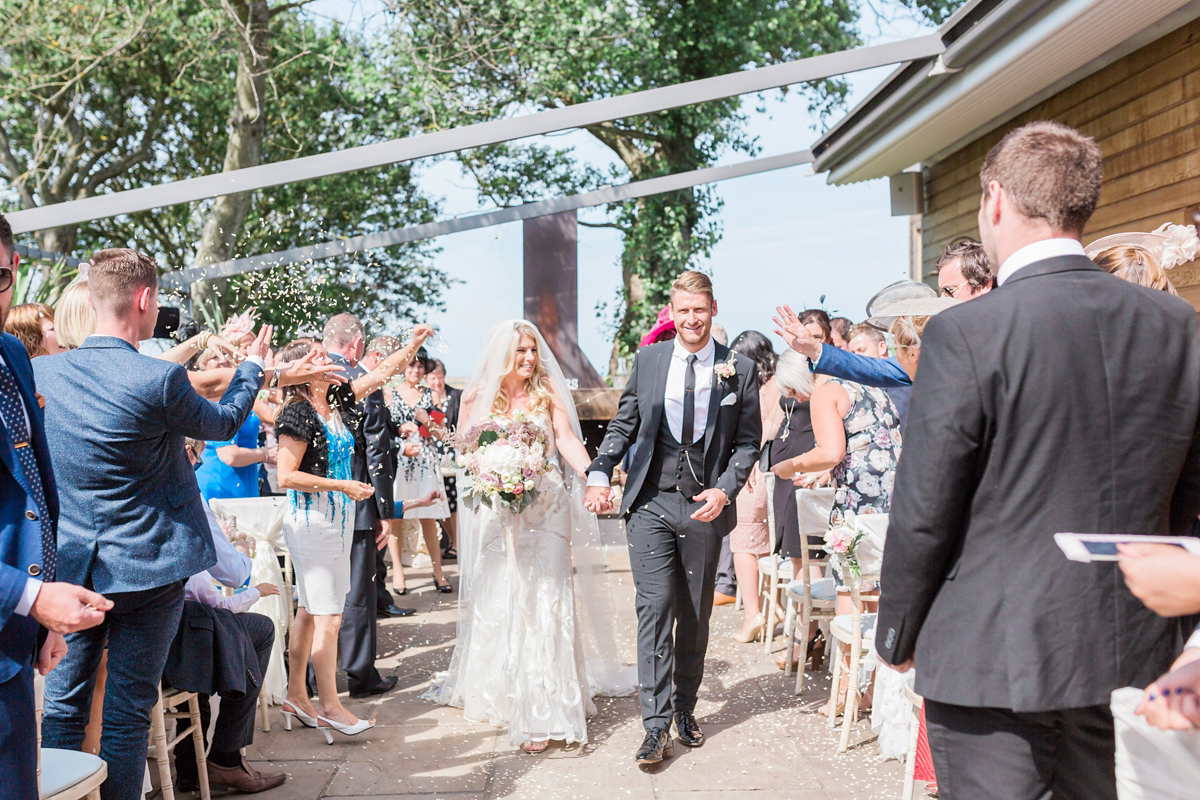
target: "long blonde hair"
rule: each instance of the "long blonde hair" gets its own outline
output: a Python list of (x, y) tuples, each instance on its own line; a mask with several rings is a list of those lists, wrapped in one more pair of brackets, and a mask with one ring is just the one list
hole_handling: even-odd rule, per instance
[(89, 285), (87, 279), (82, 279), (68, 286), (61, 296), (55, 311), (56, 331), (60, 345), (66, 349), (77, 349), (95, 331), (96, 317), (93, 307), (89, 303)]
[[(534, 329), (524, 324), (518, 324), (514, 326), (502, 374), (506, 377), (516, 369), (516, 352), (522, 337), (527, 336), (533, 340), (538, 349), (538, 358), (532, 375), (526, 379), (524, 388), (529, 397), (529, 413), (551, 415), (552, 397), (548, 374), (544, 366), (540, 338)], [(496, 391), (493, 403), (493, 411), (504, 414), (509, 411), (511, 404), (502, 379)]]
[(1166, 271), (1155, 257), (1145, 248), (1133, 245), (1111, 247), (1096, 255), (1093, 260), (1106, 271), (1126, 281), (1152, 289), (1165, 291), (1174, 296), (1179, 296), (1177, 291), (1168, 277)]

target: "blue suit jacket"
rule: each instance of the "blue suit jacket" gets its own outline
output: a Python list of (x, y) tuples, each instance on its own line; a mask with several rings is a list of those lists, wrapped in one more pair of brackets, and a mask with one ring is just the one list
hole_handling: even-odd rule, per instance
[(813, 365), (813, 372), (865, 385), (884, 388), (893, 402), (903, 427), (906, 420), (911, 390), (911, 379), (897, 361), (893, 358), (868, 357), (853, 353), (828, 345), (823, 345), (818, 364)]
[[(42, 567), (41, 522), (28, 519), (27, 513), (37, 514), (38, 510), (17, 461), (12, 439), (4, 426), (0, 426), (0, 683), (8, 681), (23, 666), (31, 663), (39, 628), (33, 618), (14, 614), (28, 578), (30, 565)], [(59, 514), (58, 498), (43, 423), (43, 414), (36, 399), (34, 377), (26, 350), (14, 336), (0, 333), (0, 353), (15, 378), (28, 412), (32, 445), (38, 463), (44, 497), (51, 517), (51, 526), (55, 525)]]
[(35, 369), (39, 387), (46, 398), (45, 416), (51, 457), (59, 475), (70, 476), (62, 487), (58, 542), (58, 579), (94, 588), (101, 593), (145, 590), (184, 580), (216, 563), (215, 553), (197, 481), (184, 451), (183, 437), (223, 441), (233, 438), (250, 411), (264, 374), (254, 363), (242, 363), (219, 403), (209, 402), (194, 391), (182, 366), (139, 354), (131, 344), (114, 337), (92, 336), (77, 350), (36, 360)]

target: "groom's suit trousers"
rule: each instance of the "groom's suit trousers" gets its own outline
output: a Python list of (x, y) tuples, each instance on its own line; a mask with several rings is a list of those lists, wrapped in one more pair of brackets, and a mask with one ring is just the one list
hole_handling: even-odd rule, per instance
[(677, 492), (646, 489), (629, 516), (626, 529), (632, 572), (636, 589), (636, 609), (638, 620), (638, 672), (641, 710), (645, 728), (669, 728), (672, 712), (693, 711), (703, 674), (716, 572), (722, 539), (713, 524), (694, 520), (689, 516), (701, 506)]

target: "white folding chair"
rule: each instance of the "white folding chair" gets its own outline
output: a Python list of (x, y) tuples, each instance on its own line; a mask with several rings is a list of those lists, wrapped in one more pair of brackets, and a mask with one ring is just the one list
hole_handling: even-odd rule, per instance
[[(876, 598), (864, 599), (859, 585), (880, 579), (877, 573), (850, 580), (848, 585), (852, 606), (852, 613), (835, 616), (830, 625), (830, 630), (833, 648), (831, 667), (833, 671), (831, 683), (828, 726), (832, 728), (836, 726), (837, 703), (842, 674), (847, 676), (847, 696), (845, 705), (842, 731), (837, 753), (844, 753), (848, 748), (851, 729), (855, 722), (861, 697), (859, 691), (859, 669), (863, 656), (870, 650), (877, 614), (863, 612), (864, 603)], [(843, 656), (848, 653), (848, 665), (843, 663)]]
[(914, 777), (915, 771), (915, 760), (919, 736), (921, 714), (923, 706), (923, 698), (914, 691), (911, 687), (906, 685), (904, 689), (905, 696), (912, 705), (912, 713), (910, 722), (908, 747), (905, 764), (905, 773), (902, 800), (913, 800), (916, 784)]
[[(779, 589), (781, 584), (789, 582), (794, 578), (792, 562), (777, 555), (772, 546), (772, 551), (758, 560), (760, 606), (765, 622), (763, 635), (765, 652), (769, 653), (772, 647), (775, 631)], [(775, 519), (773, 502), (776, 478), (772, 472), (766, 472), (765, 477), (768, 529), (773, 542), (775, 528)]]
[[(206, 765), (205, 750), (197, 693), (181, 691), (170, 688), (164, 693), (160, 685), (159, 699), (151, 711), (150, 747), (146, 757), (155, 761), (157, 768), (158, 787), (164, 800), (175, 800), (174, 783), (171, 770), (170, 759), (177, 744), (187, 736), (192, 736), (201, 800), (211, 800), (211, 796)], [(173, 737), (168, 739), (166, 731), (167, 719), (186, 720), (186, 724), (177, 728)], [(185, 703), (187, 711), (175, 711)]]
[(35, 704), (36, 734), (38, 749), (37, 775), (39, 790), (39, 800), (100, 800), (100, 786), (107, 778), (107, 764), (96, 755), (63, 749), (41, 747), (41, 727), (43, 712), (44, 678), (35, 672), (34, 700)]
[[(806, 675), (808, 635), (813, 621), (830, 623), (835, 617), (836, 596), (817, 598), (813, 597), (812, 564), (812, 553), (819, 547), (808, 544), (809, 531), (818, 529), (818, 521), (824, 519), (824, 529), (828, 529), (828, 516), (833, 500), (834, 489), (808, 489), (798, 488), (796, 494), (801, 550), (801, 575), (789, 585), (786, 592), (788, 605), (785, 620), (785, 637), (791, 647), (800, 644), (804, 657), (797, 660), (797, 673), (794, 692), (798, 694), (802, 693)], [(785, 676), (790, 676), (792, 663), (790, 657), (785, 661)], [(832, 590), (833, 580), (831, 576), (821, 580)]]

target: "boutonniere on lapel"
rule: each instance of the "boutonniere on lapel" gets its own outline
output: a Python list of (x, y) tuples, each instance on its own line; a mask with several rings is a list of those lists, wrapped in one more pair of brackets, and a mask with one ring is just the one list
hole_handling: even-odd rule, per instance
[(731, 352), (729, 356), (725, 361), (718, 363), (714, 366), (714, 371), (717, 377), (722, 380), (728, 380), (732, 378), (736, 375), (736, 354)]

